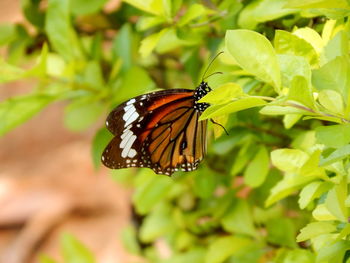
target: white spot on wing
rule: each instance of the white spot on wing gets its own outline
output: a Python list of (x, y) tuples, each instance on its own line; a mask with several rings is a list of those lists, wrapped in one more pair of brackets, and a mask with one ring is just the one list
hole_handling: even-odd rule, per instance
[(123, 116), (123, 120), (127, 122), (127, 121), (130, 117), (136, 110), (136, 109), (133, 105), (129, 105), (131, 106), (131, 108), (125, 109), (125, 112)]
[[(134, 135), (132, 135), (127, 142), (124, 148), (124, 144), (122, 147), (122, 143), (124, 142), (124, 139), (120, 146), (120, 147), (124, 149), (123, 150), (121, 155), (124, 159), (127, 156), (131, 157), (130, 156), (129, 152), (133, 144), (137, 137)], [(133, 149), (135, 152), (136, 155), (136, 151)]]
[(136, 137), (131, 131), (124, 137), (126, 138), (123, 138), (120, 144), (120, 148), (125, 148), (128, 142), (132, 136), (135, 136), (136, 139)]
[(127, 129), (125, 130), (124, 131), (122, 135), (121, 136), (122, 141), (129, 133), (131, 133), (133, 132), (128, 129)]
[(125, 127), (127, 126), (137, 119), (139, 115), (135, 110), (132, 115), (128, 118), (124, 126)]
[(129, 153), (128, 154), (129, 157), (131, 158), (135, 157), (137, 153), (135, 149), (130, 149)]
[(126, 104), (127, 105), (133, 104), (136, 100), (134, 99), (129, 100)]

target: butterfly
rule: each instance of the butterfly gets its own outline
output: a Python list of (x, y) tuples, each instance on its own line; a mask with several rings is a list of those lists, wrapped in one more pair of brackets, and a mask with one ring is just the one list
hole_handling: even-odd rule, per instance
[(195, 90), (185, 89), (173, 89), (158, 91), (142, 95), (132, 98), (115, 108), (108, 116), (106, 122), (106, 127), (114, 136), (103, 152), (101, 159), (103, 164), (109, 168), (116, 169), (132, 167), (146, 167), (150, 168), (157, 174), (171, 175), (176, 171), (192, 171), (196, 169), (206, 153), (207, 143), (207, 120), (199, 120), (200, 115), (210, 106), (208, 103), (200, 103), (199, 100), (212, 90), (203, 78), (201, 82)]

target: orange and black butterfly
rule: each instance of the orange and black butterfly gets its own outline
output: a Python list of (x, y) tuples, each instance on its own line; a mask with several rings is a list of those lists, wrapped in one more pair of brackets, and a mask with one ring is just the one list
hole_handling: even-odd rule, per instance
[(169, 175), (179, 170), (186, 171), (194, 171), (206, 153), (206, 142), (207, 120), (199, 121), (199, 117), (210, 104), (197, 102), (211, 90), (207, 83), (202, 80), (200, 84), (195, 90), (183, 89), (174, 89), (159, 91), (142, 95), (131, 99), (121, 104), (112, 111), (107, 118), (106, 125), (110, 132), (114, 134), (115, 136), (105, 149), (102, 155), (102, 161), (104, 165), (110, 168), (115, 169), (131, 167), (147, 167), (152, 169), (155, 173)]

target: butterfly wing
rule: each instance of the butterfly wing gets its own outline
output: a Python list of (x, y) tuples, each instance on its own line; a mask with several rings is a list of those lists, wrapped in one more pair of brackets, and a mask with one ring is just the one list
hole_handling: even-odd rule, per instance
[(102, 161), (107, 167), (115, 169), (130, 167), (148, 167), (158, 173), (171, 175), (174, 171), (181, 169), (187, 171), (194, 170), (202, 159), (206, 150), (206, 121), (198, 121), (200, 113), (194, 109), (194, 105), (193, 90), (177, 89), (156, 92), (139, 96), (132, 99), (122, 104), (112, 111), (109, 115), (106, 122), (107, 127), (115, 136), (106, 148), (102, 156)]

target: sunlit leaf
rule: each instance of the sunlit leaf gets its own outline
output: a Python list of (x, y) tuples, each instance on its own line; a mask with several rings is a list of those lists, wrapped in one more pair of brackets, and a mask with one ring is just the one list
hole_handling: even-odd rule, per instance
[(303, 164), (307, 161), (309, 157), (307, 154), (300, 150), (296, 149), (278, 149), (271, 152), (271, 161), (274, 166), (275, 166), (279, 169), (286, 172), (297, 172), (299, 168), (301, 168)]
[(261, 0), (255, 1), (249, 3), (243, 10), (240, 14), (238, 24), (243, 28), (254, 29), (257, 24), (260, 23), (273, 20), (286, 15), (296, 12), (296, 10), (285, 8), (285, 0)]
[(312, 95), (312, 91), (310, 83), (304, 77), (300, 76), (296, 76), (292, 79), (291, 84), (288, 95), (286, 99), (296, 101), (306, 106), (311, 109), (316, 109), (315, 103)]
[(319, 197), (320, 197), (321, 194), (326, 191), (330, 188), (330, 185), (326, 183), (322, 183), (321, 181), (314, 181), (304, 187), (301, 191), (299, 195), (299, 200), (298, 200), (300, 208), (303, 209), (307, 207), (312, 201)]
[(286, 54), (304, 57), (308, 61), (310, 65), (318, 65), (318, 56), (312, 45), (303, 39), (293, 34), (286, 31), (277, 30), (275, 35), (274, 44), (277, 54)]
[(113, 135), (105, 128), (101, 128), (96, 134), (93, 140), (92, 145), (92, 151), (91, 149), (93, 163), (95, 167), (96, 168), (100, 167), (101, 163), (101, 159), (102, 153), (105, 148), (109, 142), (113, 137)]
[(11, 98), (0, 103), (0, 120), (1, 118), (0, 127), (0, 135), (2, 135), (9, 131), (18, 125), (26, 121), (40, 111), (56, 98), (55, 96), (44, 95), (38, 94), (32, 94), (30, 95), (20, 96)]
[(341, 184), (337, 185), (336, 185), (328, 192), (327, 197), (325, 203), (326, 208), (330, 211), (331, 214), (335, 216), (338, 220), (343, 222), (347, 222), (348, 218), (348, 208), (345, 207), (345, 201), (347, 197), (347, 186), (345, 181), (343, 180)]
[(61, 239), (61, 242), (62, 252), (65, 262), (79, 262), (90, 263), (94, 263), (96, 262), (94, 258), (94, 256), (90, 250), (72, 235), (70, 234), (64, 234)]
[(80, 48), (78, 44), (78, 38), (71, 24), (69, 14), (69, 0), (49, 0), (48, 5), (45, 22), (45, 30), (48, 36), (50, 43), (53, 47), (61, 56), (67, 60), (72, 60), (81, 57), (82, 55)]
[(306, 82), (311, 84), (311, 71), (310, 66), (306, 59), (304, 57), (292, 55), (283, 54), (279, 54), (278, 57), (281, 70), (282, 78), (282, 85), (286, 87), (290, 87), (292, 82), (293, 78), (297, 76), (301, 76), (305, 78), (308, 81)]
[(200, 119), (202, 120), (215, 117), (222, 115), (228, 114), (247, 109), (264, 105), (267, 103), (262, 99), (253, 97), (246, 97), (228, 103), (223, 105), (215, 105), (206, 110), (201, 116)]
[(248, 246), (249, 246), (252, 241), (250, 239), (239, 237), (232, 236), (228, 236), (226, 237), (222, 237), (218, 238), (211, 243), (208, 249), (205, 259), (205, 263), (221, 263), (225, 261), (228, 257), (244, 249)]
[(223, 104), (233, 100), (239, 97), (244, 96), (244, 93), (242, 89), (238, 84), (234, 83), (228, 83), (221, 86), (210, 92), (201, 99), (200, 98), (199, 102), (206, 102), (212, 104)]
[(307, 225), (307, 226), (300, 230), (300, 234), (297, 237), (297, 242), (301, 242), (312, 238), (319, 235), (327, 233), (335, 232), (336, 231), (336, 227), (334, 224), (327, 222), (314, 222)]
[(280, 91), (281, 81), (280, 70), (277, 56), (270, 42), (262, 35), (256, 32), (242, 29), (237, 30), (229, 30), (226, 32), (225, 41), (227, 49), (241, 67), (245, 70), (253, 74), (258, 78), (272, 85), (278, 94)]
[(153, 51), (160, 39), (168, 30), (169, 29), (163, 29), (163, 30), (157, 33), (155, 33), (147, 37), (141, 41), (140, 53), (143, 57), (147, 57)]
[(84, 99), (74, 101), (65, 108), (65, 112), (64, 123), (66, 127), (73, 131), (79, 131), (84, 130), (92, 125), (101, 115), (105, 107), (98, 101), (93, 101), (89, 98), (82, 98)]
[(344, 111), (345, 109), (343, 99), (341, 95), (337, 91), (333, 90), (321, 90), (318, 95), (318, 100), (321, 105), (330, 112), (341, 116), (344, 115)]
[(87, 1), (81, 0), (70, 0), (70, 9), (73, 14), (78, 15), (85, 15), (97, 12), (97, 11), (101, 10), (107, 1), (108, 0), (91, 0)]
[(317, 142), (323, 144), (324, 144), (329, 147), (332, 147), (337, 148), (345, 145), (350, 143), (350, 124), (342, 124), (342, 125), (320, 126), (316, 128), (316, 134)]
[(227, 231), (232, 233), (236, 233), (248, 235), (253, 237), (257, 234), (256, 233), (254, 226), (252, 215), (248, 202), (243, 200), (237, 200), (235, 204), (229, 211), (222, 219), (221, 221), (223, 228)]
[(289, 247), (293, 248), (296, 247), (295, 238), (295, 227), (292, 223), (291, 219), (287, 218), (277, 218), (271, 220), (267, 222), (267, 229), (268, 233), (267, 240), (272, 243), (275, 244)]
[(251, 187), (257, 187), (264, 183), (264, 182), (269, 170), (269, 155), (267, 150), (265, 146), (261, 146), (258, 151), (254, 157), (248, 165), (244, 173), (244, 179), (245, 183)]

